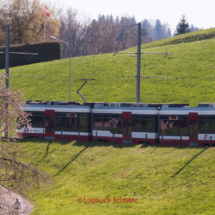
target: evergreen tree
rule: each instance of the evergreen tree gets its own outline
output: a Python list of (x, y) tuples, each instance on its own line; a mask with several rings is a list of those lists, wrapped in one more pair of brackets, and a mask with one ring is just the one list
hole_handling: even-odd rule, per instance
[(178, 24), (176, 28), (175, 35), (185, 34), (186, 33), (190, 32), (189, 25), (186, 19), (186, 16), (184, 15), (182, 15), (182, 18), (181, 18), (179, 23)]
[(119, 17), (117, 16), (115, 20), (115, 23), (119, 23)]
[(131, 19), (132, 24), (136, 24), (136, 22), (137, 24), (136, 19), (134, 15)]
[(198, 27), (196, 27), (192, 24), (190, 28), (190, 32), (192, 32), (200, 30)]
[(170, 28), (168, 28), (166, 38), (167, 36), (167, 38), (172, 36)]
[(142, 21), (141, 23), (141, 27), (143, 29), (144, 27), (147, 31), (149, 36), (154, 40), (153, 35), (154, 37), (154, 30), (152, 24), (146, 19)]
[(163, 36), (164, 32), (164, 30), (160, 20), (158, 20), (160, 19), (156, 20), (155, 31), (155, 40), (159, 40), (159, 39), (163, 38), (164, 34)]
[(146, 28), (141, 28), (141, 35), (144, 37), (148, 36), (148, 32)]
[(103, 23), (105, 20), (105, 16), (104, 15), (100, 15), (99, 13), (98, 22), (99, 24)]
[(114, 22), (114, 19), (111, 13), (110, 18), (110, 22)]

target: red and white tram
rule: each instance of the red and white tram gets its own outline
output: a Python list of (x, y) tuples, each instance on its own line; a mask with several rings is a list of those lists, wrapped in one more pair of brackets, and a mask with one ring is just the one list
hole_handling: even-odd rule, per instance
[(161, 109), (159, 112), (159, 140), (160, 144), (177, 146), (181, 145), (182, 146), (206, 146), (215, 145), (215, 104), (199, 104), (198, 107), (189, 107), (187, 104), (181, 107), (173, 106), (167, 104), (163, 104)]
[(155, 144), (174, 146), (215, 146), (215, 104), (199, 104), (198, 107), (191, 107), (187, 104), (166, 104), (122, 103), (86, 103), (82, 105), (75, 102), (56, 102), (58, 101), (36, 102), (28, 101), (21, 107), (24, 111), (30, 113), (29, 117), (32, 125), (29, 129), (20, 125), (17, 129), (17, 134), (22, 137), (52, 139), (91, 141), (102, 141), (112, 143), (129, 143), (136, 144), (140, 143)]
[(28, 129), (28, 128), (24, 127), (17, 129), (18, 136), (22, 136), (34, 138), (55, 139), (60, 139), (67, 140), (78, 139), (82, 141), (91, 141), (91, 128), (89, 123), (91, 115), (91, 109), (90, 105), (80, 105), (79, 103), (71, 102), (57, 102), (53, 101), (41, 102), (32, 102), (30, 101), (21, 107), (24, 111), (30, 114), (29, 118), (30, 118), (32, 127)]
[(158, 111), (156, 107), (149, 107), (145, 104), (127, 103), (96, 103), (92, 111), (92, 141), (102, 141), (120, 143), (141, 143), (146, 142), (149, 144), (156, 144), (158, 139), (158, 129), (157, 127)]

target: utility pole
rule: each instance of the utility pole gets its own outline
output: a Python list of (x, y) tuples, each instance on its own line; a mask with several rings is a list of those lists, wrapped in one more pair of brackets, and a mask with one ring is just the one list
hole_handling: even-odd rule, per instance
[(71, 56), (72, 58), (71, 53), (71, 49), (70, 45), (66, 42), (62, 40), (61, 40), (54, 36), (51, 36), (49, 37), (55, 40), (59, 40), (58, 41), (62, 42), (67, 45), (70, 51), (70, 71), (69, 86), (69, 101), (71, 101)]
[[(34, 55), (38, 55), (38, 53), (29, 53), (13, 52), (9, 52), (9, 24), (7, 24), (6, 27), (6, 42), (5, 59), (5, 80), (5, 87), (7, 91), (9, 88), (9, 54), (17, 54)], [(8, 122), (7, 124), (8, 116), (8, 102), (6, 97), (5, 99), (5, 128), (2, 128), (2, 137), (4, 136), (6, 139), (8, 136)], [(5, 52), (0, 52), (0, 53), (4, 53)]]
[(141, 53), (141, 24), (140, 22), (138, 23), (133, 25), (133, 26), (136, 25), (138, 26), (137, 31), (138, 29), (137, 36), (137, 53), (125, 52), (120, 53), (120, 52), (115, 53), (114, 56), (117, 54), (137, 54), (137, 75), (135, 76), (123, 76), (126, 77), (136, 77), (137, 81), (136, 86), (136, 103), (140, 103), (140, 77), (145, 77), (166, 78), (178, 78), (176, 77), (171, 77), (155, 76), (140, 76), (141, 62), (141, 55), (144, 54), (151, 54), (166, 55), (172, 55), (173, 53)]
[(138, 26), (137, 41), (137, 75), (136, 79), (137, 77), (136, 90), (136, 103), (139, 103), (140, 101), (140, 75), (141, 59), (141, 24), (139, 21)]
[[(5, 60), (5, 75), (6, 73), (5, 81), (5, 86), (7, 91), (9, 87), (9, 24), (7, 24), (6, 27), (6, 43)], [(8, 102), (6, 97), (5, 99), (5, 124), (4, 137), (7, 138), (8, 136), (8, 124), (7, 122), (8, 118), (7, 113), (8, 115)]]
[(5, 84), (7, 90), (9, 87), (9, 24), (7, 24), (6, 27), (6, 45), (5, 60), (5, 69), (6, 77)]

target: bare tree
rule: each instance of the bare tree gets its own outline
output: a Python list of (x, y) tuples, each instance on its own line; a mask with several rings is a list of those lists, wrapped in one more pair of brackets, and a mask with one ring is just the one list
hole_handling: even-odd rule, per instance
[[(35, 187), (39, 187), (41, 181), (46, 181), (48, 178), (48, 176), (37, 169), (34, 165), (28, 164), (24, 162), (25, 157), (23, 156), (20, 145), (15, 138), (16, 132), (16, 127), (24, 126), (29, 127), (29, 123), (28, 114), (23, 111), (20, 107), (22, 103), (22, 95), (20, 92), (7, 89), (5, 89), (5, 76), (0, 74), (0, 126), (2, 134), (6, 133), (8, 136), (3, 137), (4, 135), (1, 136), (0, 145), (0, 207), (3, 211), (3, 213), (0, 209), (1, 214), (11, 214), (12, 207), (8, 207), (8, 201), (4, 201), (5, 199), (1, 196), (8, 196), (10, 192), (16, 193), (17, 194), (24, 195), (28, 192), (32, 192)], [(18, 117), (18, 121), (14, 120)]]
[[(134, 17), (130, 17), (126, 15), (115, 21), (112, 16), (109, 17), (99, 16), (98, 20), (92, 20), (85, 18), (81, 23), (78, 11), (68, 8), (65, 14), (61, 13), (60, 20), (61, 18), (60, 39), (68, 43), (71, 48), (72, 56), (90, 55), (102, 53), (108, 53), (117, 52), (121, 50), (124, 50), (130, 47), (136, 46), (137, 40), (137, 29), (134, 25), (136, 22)], [(69, 48), (62, 43), (62, 57), (69, 57)], [(142, 42), (143, 44), (151, 41), (151, 39), (148, 35), (145, 28), (146, 35), (145, 37), (145, 33), (142, 38)]]
[[(34, 42), (39, 42), (43, 40), (44, 30), (44, 5), (38, 0), (1, 0), (0, 26), (6, 26), (6, 24), (10, 24), (10, 32), (11, 44), (18, 44)], [(60, 23), (54, 7), (49, 8), (52, 17), (46, 19), (46, 27), (47, 39), (49, 35), (57, 35), (59, 30)], [(5, 34), (5, 27), (0, 29), (0, 36)], [(0, 46), (1, 44), (5, 45), (5, 39), (4, 41), (5, 36), (0, 39)]]
[[(82, 55), (83, 50), (82, 49), (83, 45), (83, 41), (86, 33), (87, 27), (87, 19), (81, 22), (79, 20), (79, 15), (78, 11), (71, 9), (73, 8), (68, 8), (65, 14), (65, 15), (61, 13), (60, 17), (61, 23), (59, 39), (60, 39), (67, 42), (71, 48), (71, 52), (73, 57), (77, 56)], [(69, 57), (69, 49), (66, 45), (62, 43), (62, 56), (65, 57)]]

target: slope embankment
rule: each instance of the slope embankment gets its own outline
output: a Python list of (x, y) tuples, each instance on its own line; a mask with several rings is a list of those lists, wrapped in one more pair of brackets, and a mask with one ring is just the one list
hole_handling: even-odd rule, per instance
[[(214, 156), (215, 148), (185, 148), (163, 147), (155, 147), (140, 145), (109, 144), (92, 142), (79, 142), (23, 141), (20, 144), (22, 148), (22, 153), (30, 159), (27, 162), (31, 161), (42, 170), (50, 174), (54, 183), (46, 187), (45, 191), (38, 191), (32, 196), (28, 196), (34, 200), (36, 207), (32, 214), (60, 214), (64, 215), (73, 214), (138, 214), (138, 215), (147, 214), (213, 214), (215, 203), (215, 160)], [(106, 202), (102, 202), (91, 203), (96, 199), (106, 199)], [(138, 202), (122, 202), (134, 198)]]
[[(185, 38), (186, 35), (166, 39), (148, 44), (142, 46), (142, 52), (159, 53), (173, 53), (173, 55), (142, 55), (141, 60), (141, 91), (140, 98), (141, 102), (150, 103), (188, 103), (192, 106), (196, 106), (199, 103), (210, 102), (214, 102), (215, 94), (215, 78), (214, 74), (215, 64), (214, 60), (215, 38), (185, 43), (171, 44), (174, 41)], [(131, 54), (103, 54), (101, 55), (72, 58), (72, 74), (71, 95), (73, 101), (83, 102), (77, 94), (79, 87), (84, 83), (84, 79), (96, 79), (86, 84), (80, 91), (89, 102), (135, 102), (136, 90), (136, 57), (131, 57)], [(70, 63), (68, 59), (40, 63), (32, 65), (22, 66), (10, 69), (10, 88), (19, 89), (25, 96), (26, 100), (68, 100), (69, 96), (69, 75), (70, 71), (69, 67)], [(193, 35), (201, 36), (209, 31), (215, 31), (212, 29), (193, 33), (189, 37)], [(136, 48), (131, 48), (125, 52), (136, 52)], [(169, 43), (170, 45), (161, 45)]]

